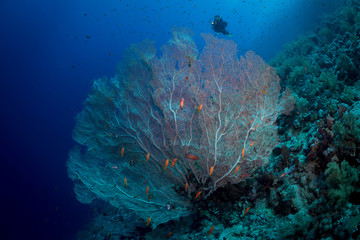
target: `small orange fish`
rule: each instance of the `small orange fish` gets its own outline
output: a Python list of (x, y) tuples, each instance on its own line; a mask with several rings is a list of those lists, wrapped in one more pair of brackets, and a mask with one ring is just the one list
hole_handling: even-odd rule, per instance
[(264, 85), (265, 89), (269, 88), (265, 85), (265, 87)]
[(197, 160), (200, 158), (198, 156), (190, 154), (185, 154), (186, 157), (192, 160)]
[(124, 177), (124, 181), (126, 188), (127, 186), (127, 179), (128, 178)]
[(166, 170), (166, 168), (167, 168), (169, 164), (169, 160), (167, 159), (166, 158), (164, 170)]
[(149, 202), (152, 197), (152, 195), (148, 195), (148, 200)]
[(185, 188), (186, 193), (188, 188), (188, 183), (186, 183)]
[(210, 169), (209, 174), (211, 176), (213, 172), (214, 168), (214, 167), (213, 165)]
[(147, 220), (146, 226), (148, 226), (149, 225), (151, 221), (151, 217), (150, 216)]
[(248, 207), (243, 214), (244, 217), (248, 212), (250, 208), (251, 207)]
[(160, 87), (158, 90), (158, 93), (160, 93), (161, 89)]
[(180, 106), (181, 110), (183, 110), (184, 102), (184, 98), (181, 98), (180, 102)]
[(265, 94), (266, 94), (266, 91), (265, 90), (261, 90), (262, 93)]
[(172, 234), (172, 232), (169, 232), (166, 236), (166, 238), (170, 238), (170, 237)]
[(209, 237), (210, 236), (214, 228), (214, 226), (212, 226), (208, 233)]
[(242, 150), (242, 157), (244, 157), (244, 147)]
[(200, 191), (196, 194), (195, 199), (196, 199), (200, 196), (202, 192)]
[(198, 108), (199, 113), (202, 108), (202, 105), (201, 103), (198, 107)]
[(279, 178), (279, 179), (283, 177), (288, 173), (286, 172), (282, 174)]
[(257, 128), (257, 123), (255, 126), (255, 130), (254, 128), (255, 132)]
[(121, 157), (123, 157), (124, 153), (124, 147), (122, 147), (121, 152)]
[(248, 174), (243, 174), (240, 178), (240, 179), (244, 178), (248, 176)]
[(238, 165), (235, 170), (235, 175), (238, 171), (240, 166)]
[(177, 162), (177, 158), (174, 158), (172, 162), (171, 167), (174, 167), (176, 162)]
[(146, 163), (149, 159), (150, 155), (150, 153), (147, 153), (146, 158)]
[(252, 140), (250, 146), (253, 146), (254, 144), (254, 142)]
[(146, 195), (148, 195), (149, 191), (149, 186), (147, 186), (146, 189)]
[(185, 85), (188, 79), (188, 76), (186, 76), (185, 81)]

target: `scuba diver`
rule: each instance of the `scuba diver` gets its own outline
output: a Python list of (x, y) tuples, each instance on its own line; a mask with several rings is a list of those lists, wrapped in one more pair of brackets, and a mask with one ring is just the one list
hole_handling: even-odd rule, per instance
[(230, 35), (228, 31), (226, 31), (227, 23), (228, 22), (223, 21), (221, 16), (217, 15), (214, 18), (213, 22), (212, 20), (212, 29), (217, 33), (223, 33), (225, 35)]

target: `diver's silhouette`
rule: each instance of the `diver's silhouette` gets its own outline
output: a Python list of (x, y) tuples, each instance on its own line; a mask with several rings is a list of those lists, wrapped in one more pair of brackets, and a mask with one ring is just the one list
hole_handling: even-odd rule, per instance
[(223, 21), (221, 16), (217, 15), (214, 18), (213, 23), (212, 21), (212, 26), (213, 30), (217, 33), (223, 33), (225, 35), (230, 35), (228, 31), (226, 31), (227, 23), (228, 22)]

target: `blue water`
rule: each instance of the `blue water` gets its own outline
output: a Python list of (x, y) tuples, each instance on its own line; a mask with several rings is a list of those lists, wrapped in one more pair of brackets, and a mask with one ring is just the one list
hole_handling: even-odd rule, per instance
[(228, 31), (233, 35), (223, 37), (237, 42), (240, 53), (250, 50), (254, 51), (266, 61), (274, 57), (285, 44), (295, 39), (298, 35), (309, 31), (319, 20), (321, 14), (335, 10), (340, 1), (305, 0), (241, 1), (230, 0), (226, 1), (164, 1), (93, 1), (89, 0), (69, 1), (14, 1), (2, 0), (0, 4), (0, 102), (1, 110), (0, 121), (1, 143), (0, 147), (1, 171), (1, 233), (2, 239), (74, 239), (75, 235), (92, 218), (92, 209), (76, 200), (73, 191), (73, 182), (68, 178), (65, 165), (69, 150), (74, 144), (71, 135), (75, 123), (74, 117), (81, 109), (93, 79), (106, 75), (113, 76), (116, 63), (120, 61), (124, 50), (131, 44), (147, 38), (155, 41), (158, 50), (168, 40), (173, 26), (187, 27), (193, 30), (195, 40), (199, 47), (205, 45), (199, 34), (205, 32), (212, 32), (211, 21), (215, 15), (220, 14), (228, 24)]

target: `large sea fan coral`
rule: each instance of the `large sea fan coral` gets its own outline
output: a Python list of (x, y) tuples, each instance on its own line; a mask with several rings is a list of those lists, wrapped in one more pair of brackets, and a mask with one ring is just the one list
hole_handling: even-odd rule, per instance
[[(279, 114), (291, 112), (293, 105), (293, 98), (288, 90), (284, 91), (281, 98), (279, 79), (275, 71), (253, 52), (247, 52), (244, 57), (237, 58), (237, 47), (235, 42), (216, 38), (209, 34), (203, 34), (206, 44), (200, 55), (188, 31), (182, 30), (174, 33), (173, 38), (163, 48), (163, 55), (157, 58), (152, 42), (146, 41), (133, 46), (126, 52), (123, 63), (119, 67), (119, 74), (110, 80), (105, 78), (96, 80), (83, 110), (77, 117), (77, 124), (74, 130), (74, 139), (81, 145), (85, 146), (84, 151), (77, 147), (71, 151), (68, 166), (70, 178), (76, 180), (78, 197), (83, 201), (85, 196), (96, 197), (110, 203), (114, 206), (132, 209), (141, 217), (151, 222), (154, 228), (159, 224), (191, 213), (191, 201), (195, 198), (207, 197), (218, 188), (228, 183), (235, 184), (249, 176), (256, 167), (264, 165), (278, 140), (275, 122)], [(80, 190), (86, 190), (86, 194), (79, 193)]]

